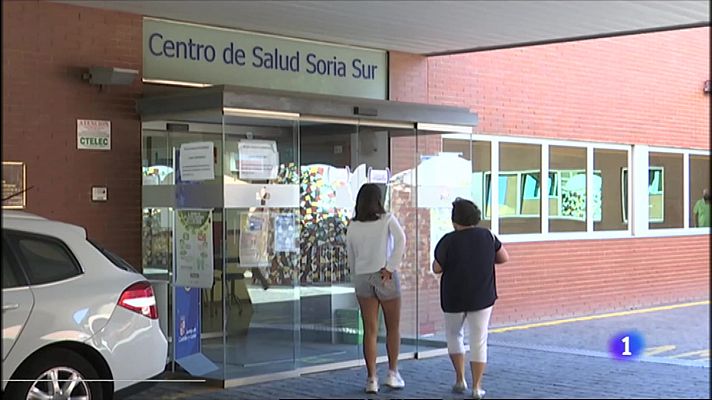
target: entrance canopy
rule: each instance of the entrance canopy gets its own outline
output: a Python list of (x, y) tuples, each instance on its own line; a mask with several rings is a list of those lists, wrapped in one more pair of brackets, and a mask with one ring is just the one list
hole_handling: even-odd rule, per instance
[(653, 0), (623, 1), (596, 0), (592, 1), (321, 1), (129, 1), (63, 0), (59, 2), (99, 8), (119, 10), (142, 15), (242, 29), (300, 38), (379, 49), (429, 55), (485, 50), (663, 30), (705, 26), (710, 25), (710, 3), (706, 0), (660, 1)]
[(206, 123), (221, 123), (221, 117), (225, 114), (228, 124), (231, 115), (246, 115), (292, 119), (299, 116), (358, 120), (362, 123), (374, 122), (385, 123), (410, 123), (428, 127), (429, 130), (437, 130), (437, 125), (448, 125), (450, 131), (458, 126), (467, 132), (477, 125), (477, 115), (466, 108), (334, 96), (290, 92), (222, 85), (203, 88), (177, 89), (163, 89), (165, 93), (148, 94), (138, 101), (138, 111), (144, 121), (154, 120), (187, 120)]

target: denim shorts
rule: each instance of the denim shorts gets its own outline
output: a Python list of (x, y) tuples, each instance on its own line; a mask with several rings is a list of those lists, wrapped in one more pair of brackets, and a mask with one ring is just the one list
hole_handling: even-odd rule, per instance
[(398, 298), (401, 296), (400, 274), (397, 271), (392, 273), (392, 279), (388, 280), (384, 280), (380, 277), (382, 272), (378, 271), (374, 273), (353, 275), (352, 280), (355, 290), (356, 297), (364, 297), (366, 298), (375, 297), (380, 300), (390, 300)]

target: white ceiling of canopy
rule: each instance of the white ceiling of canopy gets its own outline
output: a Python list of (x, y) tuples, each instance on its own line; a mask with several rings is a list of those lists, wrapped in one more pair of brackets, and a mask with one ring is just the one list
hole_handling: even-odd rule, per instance
[(671, 1), (410, 1), (176, 1), (59, 0), (58, 2), (123, 11), (150, 16), (222, 26), (336, 43), (421, 54), (434, 54), (498, 48), (583, 38), (615, 35), (634, 32), (709, 25), (710, 17), (710, 3), (705, 0)]

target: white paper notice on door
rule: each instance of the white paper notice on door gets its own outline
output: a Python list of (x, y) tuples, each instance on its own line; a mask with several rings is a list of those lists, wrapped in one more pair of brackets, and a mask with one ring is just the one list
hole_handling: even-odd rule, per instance
[(373, 169), (369, 168), (369, 182), (379, 184), (388, 184), (390, 177), (390, 169), (387, 168), (382, 170), (378, 169)]
[(276, 142), (268, 140), (243, 140), (238, 143), (239, 159), (239, 178), (242, 180), (269, 180), (277, 178), (279, 163), (279, 155)]
[(180, 148), (180, 173), (182, 181), (197, 181), (210, 180), (214, 179), (214, 142), (194, 142), (182, 144)]

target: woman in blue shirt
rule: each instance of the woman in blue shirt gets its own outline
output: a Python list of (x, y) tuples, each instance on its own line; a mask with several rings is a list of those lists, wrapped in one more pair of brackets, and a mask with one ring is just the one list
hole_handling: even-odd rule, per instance
[(484, 398), (485, 392), (480, 386), (487, 360), (487, 335), (489, 322), (493, 306), (497, 298), (494, 266), (507, 261), (509, 257), (507, 251), (497, 237), (488, 229), (477, 227), (482, 213), (472, 201), (457, 198), (453, 204), (451, 221), (455, 230), (445, 235), (436, 246), (433, 264), (433, 272), (442, 274), (441, 283), (441, 306), (445, 316), (448, 351), (456, 373), (456, 382), (453, 388), (453, 392), (462, 393), (467, 390), (465, 375), (463, 330), (464, 322), (468, 323), (470, 338), (470, 363), (472, 372), (473, 390), (473, 398)]

